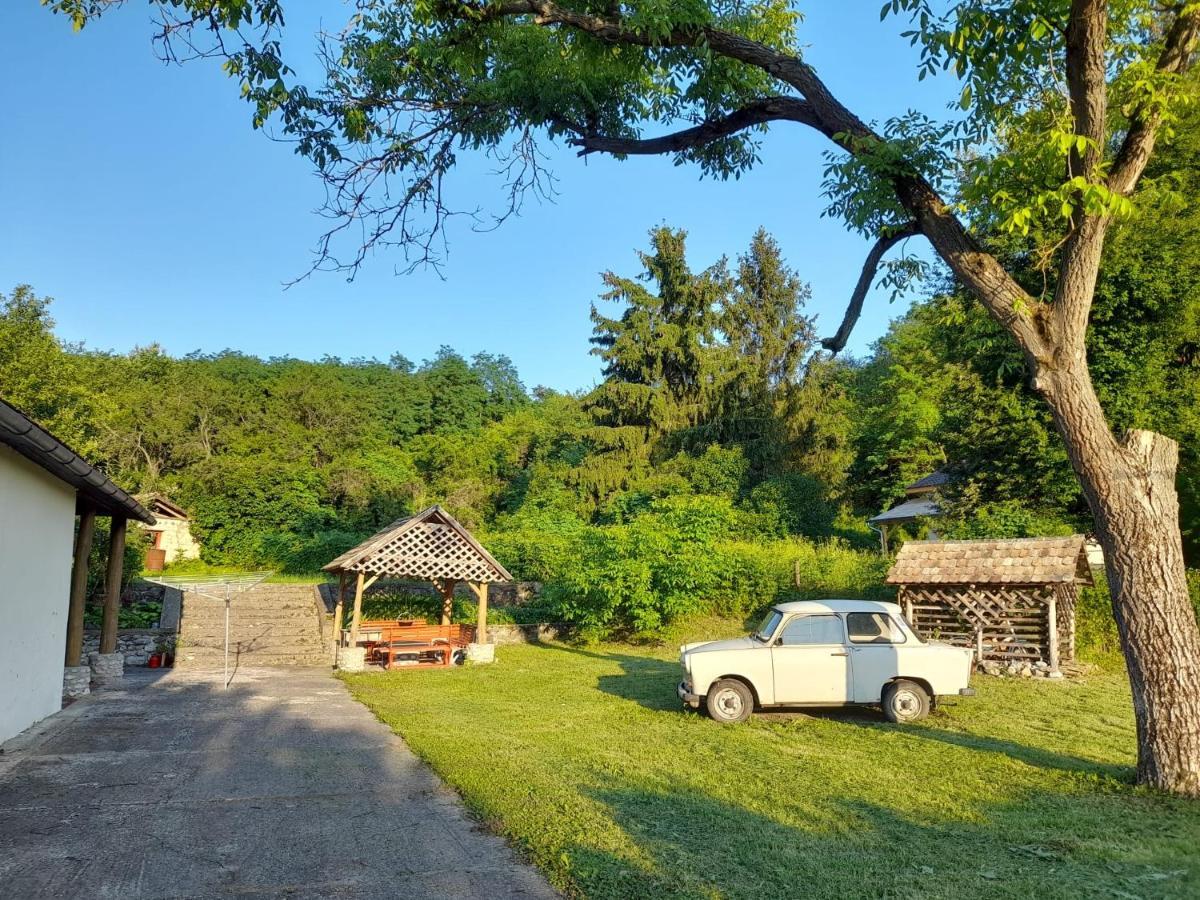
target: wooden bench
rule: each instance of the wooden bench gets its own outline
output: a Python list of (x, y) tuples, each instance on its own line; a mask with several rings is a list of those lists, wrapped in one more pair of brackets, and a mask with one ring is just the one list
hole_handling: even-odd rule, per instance
[[(460, 624), (444, 625), (392, 620), (365, 620), (360, 623), (358, 644), (367, 648), (368, 657), (381, 661), (390, 669), (398, 655), (416, 655), (416, 665), (433, 665), (450, 666), (455, 652), (474, 640), (474, 627)], [(344, 629), (343, 644), (349, 641), (349, 629)]]

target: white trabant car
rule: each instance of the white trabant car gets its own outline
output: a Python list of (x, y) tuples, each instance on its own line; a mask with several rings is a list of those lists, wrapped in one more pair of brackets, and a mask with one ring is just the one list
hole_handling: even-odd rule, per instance
[(968, 684), (974, 661), (972, 650), (919, 639), (897, 605), (889, 602), (835, 600), (783, 602), (770, 609), (756, 633), (742, 638), (682, 645), (680, 659), (685, 675), (677, 690), (682, 701), (695, 709), (703, 704), (712, 719), (733, 724), (747, 719), (755, 707), (810, 707), (877, 703), (892, 722), (909, 722), (924, 718), (940, 695), (974, 695)]

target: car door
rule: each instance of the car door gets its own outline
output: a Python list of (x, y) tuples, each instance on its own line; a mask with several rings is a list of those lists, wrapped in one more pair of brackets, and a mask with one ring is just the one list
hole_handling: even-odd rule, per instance
[(853, 701), (857, 703), (875, 703), (880, 701), (883, 685), (901, 674), (900, 661), (901, 646), (907, 642), (906, 635), (892, 616), (882, 612), (852, 612), (846, 614), (846, 625), (851, 653), (851, 662), (853, 677)]
[(811, 704), (834, 704), (850, 702), (850, 678), (849, 657), (842, 620), (838, 615), (830, 613), (798, 614), (784, 623), (771, 648), (775, 702), (798, 705)]

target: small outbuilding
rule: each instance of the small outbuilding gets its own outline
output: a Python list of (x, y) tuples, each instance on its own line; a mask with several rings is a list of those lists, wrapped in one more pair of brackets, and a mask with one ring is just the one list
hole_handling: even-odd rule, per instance
[[(362, 604), (364, 591), (381, 578), (432, 582), (442, 596), (440, 629), (449, 629), (455, 586), (464, 582), (475, 595), (478, 605), (477, 622), (470, 643), (487, 646), (488, 585), (494, 583), (512, 581), (512, 576), (456, 519), (437, 504), (409, 517), (400, 519), (324, 566), (322, 570), (339, 575), (339, 589), (334, 618), (333, 633), (337, 644), (358, 650), (363, 623)], [(347, 586), (352, 579), (355, 586), (350, 628), (344, 632), (342, 627)], [(441, 638), (457, 641), (459, 632), (451, 636), (448, 630)], [(491, 648), (483, 652), (476, 648), (479, 658), (486, 658)]]
[(992, 540), (907, 542), (902, 546), (886, 580), (899, 587), (898, 601), (919, 635), (975, 648), (979, 658), (1013, 662), (1044, 662), (1051, 671), (1058, 671), (1061, 663), (1074, 659), (1077, 586), (1093, 583), (1082, 534), (1068, 537)]
[(141, 501), (157, 521), (153, 526), (143, 526), (150, 539), (150, 546), (147, 551), (146, 568), (151, 571), (161, 571), (165, 565), (181, 560), (198, 559), (200, 555), (200, 547), (192, 535), (190, 518), (185, 510), (162, 495), (155, 494), (144, 497)]
[(941, 492), (953, 479), (946, 471), (938, 470), (905, 487), (906, 497), (901, 503), (869, 519), (867, 523), (878, 531), (883, 552), (888, 553), (888, 529), (906, 524), (919, 519), (936, 518), (942, 515), (940, 504)]
[[(0, 399), (0, 575), (4, 586), (0, 599), (0, 743), (61, 708), (63, 698), (88, 692), (91, 679), (116, 678), (123, 673), (123, 655), (117, 651), (117, 630), (125, 539), (128, 519), (154, 524), (154, 517), (107, 476), (18, 409)], [(83, 660), (84, 608), (88, 563), (97, 517), (110, 518), (110, 543), (99, 653)]]

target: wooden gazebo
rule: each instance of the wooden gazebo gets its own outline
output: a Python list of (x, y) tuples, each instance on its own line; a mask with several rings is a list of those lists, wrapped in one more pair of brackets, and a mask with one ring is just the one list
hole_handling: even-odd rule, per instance
[(334, 640), (340, 639), (347, 586), (351, 578), (356, 582), (348, 646), (357, 646), (362, 617), (363, 592), (381, 578), (432, 582), (443, 597), (441, 625), (449, 626), (455, 587), (461, 581), (469, 586), (479, 602), (475, 641), (487, 644), (488, 584), (513, 580), (510, 574), (453, 516), (435, 504), (415, 515), (397, 521), (323, 567), (324, 571), (339, 574), (339, 587), (334, 620)]
[(1093, 583), (1082, 534), (1068, 537), (997, 540), (906, 542), (887, 576), (887, 583), (899, 585), (899, 600), (910, 623), (920, 635), (975, 648), (980, 659), (1031, 662), (1043, 659), (1052, 671), (1058, 671), (1061, 661), (1074, 659), (1076, 585)]

